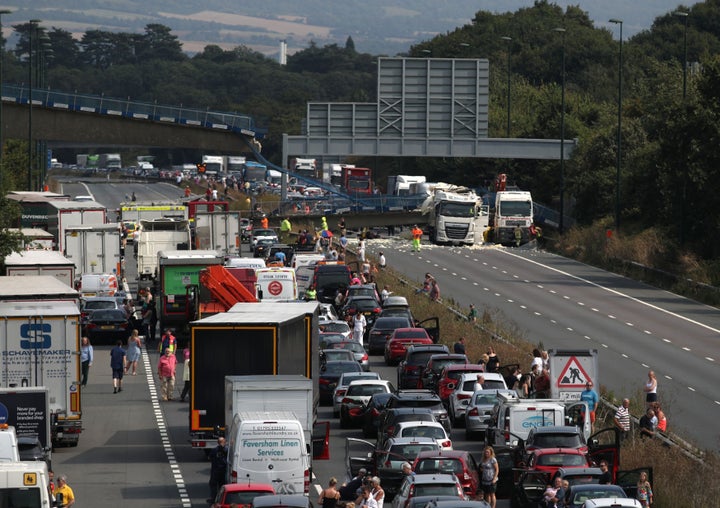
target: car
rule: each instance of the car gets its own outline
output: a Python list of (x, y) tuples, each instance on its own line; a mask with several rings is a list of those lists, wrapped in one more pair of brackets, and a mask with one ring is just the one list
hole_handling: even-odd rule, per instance
[[(587, 501), (593, 499), (611, 498), (624, 500), (628, 498), (623, 488), (617, 485), (583, 484), (570, 485), (565, 494), (565, 508), (582, 508), (588, 506)], [(606, 506), (619, 506), (614, 504)]]
[(323, 303), (334, 304), (336, 296), (338, 293), (344, 293), (351, 284), (351, 272), (350, 267), (344, 264), (331, 264), (325, 263), (323, 264), (317, 263), (314, 268), (311, 284), (315, 287), (317, 295), (317, 301)]
[(543, 426), (531, 428), (526, 440), (520, 446), (525, 454), (540, 448), (572, 448), (577, 449), (584, 453), (588, 453), (589, 449), (582, 430), (576, 426)]
[(493, 409), (497, 401), (498, 394), (512, 395), (512, 390), (504, 390), (492, 389), (484, 390), (476, 390), (471, 397), (465, 412), (465, 431), (467, 440), (471, 440), (480, 434), (484, 434), (488, 426), (492, 416)]
[(402, 422), (409, 421), (415, 421), (438, 422), (431, 408), (400, 407), (392, 408), (388, 408), (386, 402), (386, 406), (379, 416), (377, 427), (377, 437), (378, 443), (384, 442), (389, 437), (395, 434), (395, 427)]
[(378, 302), (378, 306), (380, 306), (381, 298), (377, 291), (377, 288), (375, 284), (356, 284), (348, 287), (345, 296), (346, 300), (355, 296), (365, 296), (374, 298)]
[(543, 471), (553, 474), (560, 468), (585, 467), (591, 467), (592, 465), (588, 455), (577, 449), (571, 448), (545, 448), (543, 449), (536, 449), (527, 454), (523, 461), (526, 468), (530, 470)]
[(352, 381), (359, 380), (377, 380), (381, 379), (379, 373), (375, 372), (354, 372), (350, 373), (343, 373), (338, 380), (336, 387), (333, 394), (333, 417), (338, 417), (340, 413), (340, 406), (349, 385)]
[(491, 508), (490, 504), (483, 500), (468, 500), (464, 501), (460, 500), (448, 500), (444, 498), (431, 501), (425, 505), (425, 508)]
[[(480, 373), (484, 372), (484, 367), (479, 364), (452, 364), (445, 367), (441, 373), (437, 385), (437, 393), (443, 402), (447, 407), (450, 394), (451, 394), (459, 378), (464, 373)], [(449, 388), (451, 385), (453, 388)]]
[(368, 296), (353, 296), (346, 300), (340, 311), (340, 315), (347, 319), (354, 316), (359, 313), (362, 313), (365, 317), (367, 324), (367, 328), (369, 329), (375, 321), (381, 310), (379, 303), (374, 297)]
[(333, 393), (341, 374), (352, 372), (362, 372), (362, 367), (355, 361), (346, 360), (344, 361), (327, 361), (320, 367), (319, 386), (319, 403), (322, 405), (331, 405)]
[(396, 424), (390, 437), (429, 437), (435, 439), (442, 450), (450, 450), (453, 448), (451, 440), (447, 432), (441, 424), (437, 422), (419, 421), (404, 421)]
[(431, 438), (390, 438), (373, 454), (375, 473), (383, 480), (381, 484), (386, 493), (386, 503), (395, 496), (399, 489), (403, 480), (407, 476), (402, 473), (402, 463), (407, 462), (412, 464), (419, 453), (423, 451), (439, 452), (440, 448), (437, 442)]
[(324, 303), (320, 302), (318, 306), (318, 314), (320, 320), (330, 320), (335, 321), (340, 319), (332, 303)]
[(394, 388), (390, 382), (385, 380), (356, 380), (351, 382), (348, 386), (340, 407), (340, 428), (349, 428), (357, 425), (361, 422), (365, 407), (372, 396), (377, 393), (392, 393)]
[(220, 489), (211, 508), (229, 508), (232, 506), (241, 506), (251, 508), (254, 506), (254, 499), (263, 496), (276, 495), (272, 485), (259, 483), (231, 483), (223, 485)]
[(399, 488), (397, 495), (393, 498), (392, 505), (393, 508), (407, 508), (408, 502), (413, 496), (448, 496), (452, 495), (465, 502), (466, 499), (463, 488), (458, 479), (454, 474), (416, 474), (412, 475), (407, 475), (403, 480)]
[(442, 450), (438, 453), (422, 452), (418, 454), (413, 465), (413, 471), (417, 474), (438, 473), (455, 474), (462, 484), (464, 493), (470, 498), (474, 498), (480, 491), (480, 474), (477, 463), (472, 454), (466, 450)]
[[(495, 373), (465, 373), (460, 376), (456, 383), (449, 383), (448, 388), (455, 386), (448, 400), (448, 412), (452, 421), (453, 425), (464, 425), (465, 415), (465, 411), (474, 392), (478, 389), (508, 389), (501, 374)], [(483, 376), (484, 380), (482, 385), (478, 385), (478, 377)]]
[(98, 296), (96, 297), (81, 298), (80, 303), (81, 321), (81, 325), (84, 326), (90, 314), (94, 311), (100, 309), (122, 309), (122, 303), (119, 303), (114, 296)]
[[(450, 501), (454, 503), (462, 503), (463, 501), (458, 499), (457, 496), (412, 496), (406, 503), (406, 508), (425, 508), (428, 506), (435, 506), (431, 503), (435, 503), (445, 501)], [(447, 508), (452, 508), (453, 504), (452, 506)]]
[(42, 444), (37, 436), (18, 436), (17, 441), (19, 457), (21, 461), (43, 461), (48, 465), (48, 470), (52, 469), (51, 465), (50, 448), (47, 449), (43, 448)]
[(387, 366), (395, 366), (404, 358), (408, 346), (413, 345), (426, 345), (433, 344), (433, 341), (425, 328), (398, 328), (394, 330), (387, 340), (384, 351), (384, 359)]
[(369, 358), (362, 344), (352, 340), (336, 341), (333, 340), (327, 343), (327, 349), (342, 349), (347, 350), (353, 353), (353, 359), (359, 363), (364, 371), (369, 371)]
[(277, 261), (276, 257), (276, 253), (282, 252), (285, 256), (284, 263), (282, 264), (286, 267), (289, 267), (293, 256), (295, 251), (294, 247), (286, 244), (278, 243), (272, 243), (266, 253), (265, 258), (267, 265)]
[(256, 228), (258, 229), (253, 229), (251, 237), (251, 244), (254, 249), (258, 242), (263, 241), (274, 243), (278, 243), (278, 238), (277, 234), (274, 230), (270, 229)]
[(378, 427), (380, 423), (380, 418), (384, 411), (387, 403), (393, 394), (391, 393), (377, 393), (372, 395), (364, 409), (362, 415), (362, 429), (363, 437), (370, 438), (378, 435)]
[(92, 312), (89, 316), (85, 325), (85, 333), (92, 343), (97, 344), (113, 344), (118, 340), (125, 340), (130, 335), (131, 327), (126, 312), (122, 309), (100, 309)]
[(320, 330), (324, 333), (336, 333), (341, 334), (347, 339), (351, 339), (352, 331), (347, 322), (342, 320), (319, 320), (319, 326)]
[(270, 247), (276, 243), (276, 240), (268, 239), (261, 238), (253, 243), (253, 257), (265, 259), (269, 251)]
[(610, 497), (608, 498), (587, 499), (582, 506), (584, 508), (642, 508), (642, 505), (639, 500), (630, 498), (614, 498)]
[(313, 505), (308, 496), (301, 494), (278, 494), (256, 497), (253, 501), (253, 508), (313, 508)]
[(449, 432), (451, 431), (451, 423), (447, 411), (437, 395), (428, 390), (414, 389), (416, 390), (398, 390), (387, 404), (388, 408), (408, 407), (413, 408), (426, 408), (431, 410), (436, 420)]
[(346, 360), (354, 361), (355, 359), (353, 352), (345, 349), (328, 349), (330, 348), (320, 350), (320, 361), (321, 365), (327, 361)]
[(92, 195), (77, 195), (72, 198), (73, 201), (80, 202), (90, 202), (94, 201), (94, 199)]
[(432, 355), (428, 361), (426, 366), (421, 374), (418, 388), (425, 388), (435, 391), (441, 373), (445, 366), (452, 364), (465, 364), (469, 363), (467, 356), (464, 354), (449, 353), (451, 354), (446, 354)]
[(435, 344), (431, 345), (412, 345), (408, 347), (405, 358), (398, 364), (397, 371), (397, 385), (399, 389), (410, 389), (417, 388), (421, 373), (426, 366), (430, 357), (436, 354), (449, 354), (449, 350), (447, 346), (442, 344)]
[(381, 316), (376, 318), (368, 333), (368, 353), (372, 355), (384, 352), (387, 341), (394, 331), (399, 328), (408, 328), (412, 327), (411, 321), (406, 317), (385, 317)]
[(328, 348), (332, 344), (340, 342), (345, 342), (349, 340), (344, 334), (336, 332), (321, 332), (318, 334), (319, 342), (319, 346), (322, 350)]

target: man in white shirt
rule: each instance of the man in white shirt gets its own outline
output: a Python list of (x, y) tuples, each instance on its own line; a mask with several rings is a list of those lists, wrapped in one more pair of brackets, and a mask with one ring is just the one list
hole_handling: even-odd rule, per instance
[(361, 496), (358, 500), (360, 506), (371, 508), (378, 508), (378, 504), (372, 495), (370, 487), (366, 486), (362, 490)]
[(361, 312), (357, 312), (353, 318), (353, 338), (357, 341), (362, 344), (365, 330), (367, 323), (365, 317)]

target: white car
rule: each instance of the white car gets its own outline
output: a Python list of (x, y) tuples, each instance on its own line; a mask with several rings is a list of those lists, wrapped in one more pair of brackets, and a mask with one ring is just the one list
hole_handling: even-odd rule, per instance
[(319, 303), (319, 318), (322, 319), (335, 321), (340, 319), (332, 304), (326, 303)]
[(338, 320), (320, 320), (319, 325), (320, 329), (324, 332), (330, 332), (335, 333), (342, 334), (346, 339), (351, 340), (352, 331), (346, 321)]
[[(500, 373), (463, 373), (455, 383), (448, 384), (448, 388), (453, 389), (448, 400), (448, 411), (453, 427), (464, 424), (465, 414), (467, 407), (474, 392), (483, 389), (507, 389), (504, 379)], [(484, 377), (484, 383), (481, 385), (476, 382), (479, 376)]]
[(342, 400), (345, 396), (348, 385), (353, 381), (360, 380), (381, 380), (379, 373), (375, 372), (360, 372), (362, 373), (353, 372), (351, 373), (342, 373), (333, 394), (333, 417), (338, 417), (340, 413), (340, 408)]
[(630, 498), (598, 498), (594, 499), (587, 499), (583, 505), (583, 508), (641, 508), (642, 506), (639, 500)]
[(404, 421), (397, 424), (394, 429), (391, 437), (404, 438), (429, 438), (434, 439), (443, 450), (452, 450), (452, 442), (445, 429), (439, 422), (417, 421)]
[(361, 379), (352, 381), (347, 387), (346, 392), (341, 401), (340, 408), (340, 424), (341, 428), (348, 428), (361, 422), (363, 416), (362, 411), (369, 401), (372, 396), (377, 393), (391, 393), (395, 391), (393, 386), (389, 381), (380, 379), (374, 380), (365, 380)]

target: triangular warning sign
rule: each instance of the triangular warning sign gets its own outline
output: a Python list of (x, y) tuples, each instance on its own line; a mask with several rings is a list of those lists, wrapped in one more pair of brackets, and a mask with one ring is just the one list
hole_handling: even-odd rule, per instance
[(584, 388), (587, 381), (592, 381), (591, 377), (586, 372), (578, 360), (575, 356), (571, 356), (566, 365), (557, 379), (557, 386), (560, 388)]

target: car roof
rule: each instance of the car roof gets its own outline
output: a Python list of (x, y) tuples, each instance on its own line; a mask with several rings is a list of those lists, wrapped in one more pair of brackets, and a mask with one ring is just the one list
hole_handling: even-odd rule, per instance
[(386, 448), (388, 448), (392, 445), (415, 444), (431, 444), (436, 447), (438, 444), (436, 440), (432, 438), (426, 437), (389, 437), (386, 442)]
[(393, 395), (400, 400), (435, 400), (440, 403), (440, 397), (435, 393), (429, 390), (417, 389), (418, 390), (413, 389), (409, 390), (397, 390), (399, 391)]
[(476, 501), (458, 499), (452, 500), (448, 500), (442, 499), (435, 502), (431, 503), (433, 508), (481, 508), (490, 507), (490, 504), (482, 500), (474, 500)]
[(408, 317), (398, 316), (381, 316), (376, 319), (373, 328), (378, 327), (379, 324), (390, 326), (399, 322), (402, 323), (408, 323), (409, 321)]
[(597, 467), (584, 467), (580, 468), (576, 467), (560, 467), (555, 474), (555, 476), (562, 476), (560, 477), (570, 476), (601, 475), (602, 473), (601, 469)]
[[(579, 484), (574, 484), (569, 487), (572, 492), (576, 493), (580, 491), (589, 490), (597, 490), (600, 488), (610, 487), (610, 490), (616, 490), (618, 489), (624, 493), (624, 491), (621, 486), (614, 484), (588, 484), (583, 483)], [(614, 497), (613, 495), (609, 497)]]
[(425, 328), (417, 327), (402, 327), (400, 328), (396, 328), (394, 333), (413, 333), (415, 332), (425, 334), (423, 335), (428, 336), (427, 331)]
[(472, 369), (479, 369), (471, 371), (473, 372), (484, 371), (484, 366), (479, 364), (450, 364), (445, 367), (446, 372), (447, 371), (462, 370), (466, 370), (470, 371)]
[(484, 372), (482, 373), (472, 372), (461, 374), (461, 375), (458, 381), (462, 383), (474, 379), (476, 379), (478, 374), (480, 374), (487, 380), (493, 380), (495, 381), (500, 380), (504, 380), (503, 376), (498, 373), (490, 373)]
[(392, 306), (408, 306), (408, 302), (406, 298), (402, 296), (388, 296), (383, 303), (383, 307), (386, 308)]
[(389, 386), (391, 381), (380, 379), (361, 379), (359, 380), (354, 380), (347, 386), (366, 385), (371, 385), (369, 386), (378, 385)]
[(553, 448), (543, 448), (531, 450), (530, 453), (536, 455), (536, 456), (540, 455), (563, 454), (580, 455), (584, 456), (587, 454), (582, 450), (575, 448), (571, 448), (555, 447)]
[(413, 352), (428, 352), (437, 351), (439, 352), (448, 351), (447, 345), (441, 344), (417, 344), (415, 345), (410, 345), (407, 350), (409, 354)]
[(404, 406), (400, 407), (388, 408), (385, 410), (392, 414), (413, 414), (417, 415), (419, 414), (428, 415), (433, 415), (431, 408), (427, 407), (407, 407)]
[(434, 360), (449, 359), (465, 359), (467, 358), (465, 354), (449, 353), (438, 353), (440, 354), (435, 354), (430, 357), (429, 362)]
[(380, 379), (379, 373), (375, 372), (348, 372), (341, 374), (341, 381), (345, 377), (359, 376), (360, 378), (375, 379)]
[(632, 508), (636, 507), (639, 508), (642, 506), (637, 499), (629, 498), (598, 498), (594, 499), (587, 499), (585, 502), (585, 508)]

